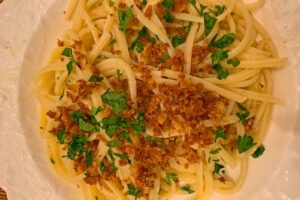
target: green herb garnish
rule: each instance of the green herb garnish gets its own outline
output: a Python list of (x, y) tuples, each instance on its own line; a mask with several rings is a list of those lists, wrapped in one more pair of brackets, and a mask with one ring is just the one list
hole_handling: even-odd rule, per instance
[(265, 151), (265, 147), (262, 145), (260, 145), (252, 155), (253, 158), (257, 158), (261, 156), (264, 152)]
[(251, 148), (256, 145), (256, 144), (251, 136), (247, 136), (246, 134), (242, 137), (243, 136), (238, 136), (237, 143), (238, 152), (241, 154), (242, 153), (247, 151)]

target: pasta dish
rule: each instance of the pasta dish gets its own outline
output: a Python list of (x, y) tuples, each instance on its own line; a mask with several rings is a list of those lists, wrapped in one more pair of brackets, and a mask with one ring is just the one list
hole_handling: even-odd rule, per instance
[[(213, 191), (229, 195), (239, 190), (247, 177), (247, 164), (249, 159), (261, 157), (265, 150), (263, 143), (270, 119), (273, 104), (283, 104), (280, 99), (272, 95), (272, 69), (284, 66), (287, 62), (287, 58), (280, 58), (270, 37), (266, 31), (252, 16), (250, 12), (263, 6), (265, 0), (259, 0), (247, 5), (241, 0), (71, 0), (65, 15), (66, 20), (71, 20), (72, 26), (57, 42), (57, 47), (51, 56), (47, 65), (41, 69), (35, 82), (37, 96), (40, 104), (40, 129), (45, 140), (50, 163), (58, 174), (67, 181), (79, 187), (85, 200), (117, 199), (164, 200), (190, 195), (190, 199), (208, 199)], [(240, 172), (237, 177), (233, 177), (230, 172), (235, 169)]]

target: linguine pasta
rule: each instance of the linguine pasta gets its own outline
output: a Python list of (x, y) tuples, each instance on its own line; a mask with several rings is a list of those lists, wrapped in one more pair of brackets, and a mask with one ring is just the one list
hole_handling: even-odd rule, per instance
[[(251, 4), (244, 4), (242, 0), (123, 0), (72, 0), (65, 14), (66, 20), (72, 20), (73, 26), (58, 41), (57, 47), (46, 66), (42, 68), (36, 80), (36, 91), (40, 104), (40, 123), (42, 135), (45, 139), (51, 163), (56, 172), (67, 181), (79, 186), (85, 199), (147, 199), (151, 200), (170, 199), (179, 194), (191, 195), (191, 199), (208, 199), (213, 190), (223, 194), (230, 194), (239, 190), (245, 181), (247, 174), (247, 163), (250, 157), (257, 158), (264, 152), (263, 143), (271, 115), (272, 104), (281, 104), (282, 100), (272, 95), (272, 69), (284, 66), (287, 62), (287, 58), (279, 58), (271, 38), (261, 25), (252, 17), (251, 11), (262, 7), (265, 0), (258, 0)], [(240, 167), (238, 179), (234, 180), (228, 174), (228, 170)]]

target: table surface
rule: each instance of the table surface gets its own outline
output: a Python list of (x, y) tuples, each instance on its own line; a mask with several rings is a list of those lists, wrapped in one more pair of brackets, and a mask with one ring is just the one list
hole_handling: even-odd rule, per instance
[[(3, 191), (0, 187), (0, 200), (7, 200), (6, 194), (5, 191)], [(1, 0), (0, 1), (1, 3)]]

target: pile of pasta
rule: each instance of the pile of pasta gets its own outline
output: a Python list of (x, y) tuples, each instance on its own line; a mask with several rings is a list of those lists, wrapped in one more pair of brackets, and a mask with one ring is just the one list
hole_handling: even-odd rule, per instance
[[(272, 104), (283, 104), (279, 98), (272, 96), (272, 69), (284, 66), (287, 62), (287, 58), (279, 58), (271, 38), (263, 27), (252, 16), (251, 11), (264, 6), (264, 0), (259, 0), (248, 5), (240, 0), (71, 0), (65, 14), (66, 21), (71, 19), (72, 26), (58, 41), (57, 46), (47, 65), (42, 68), (36, 80), (36, 91), (40, 104), (40, 129), (45, 140), (51, 164), (55, 170), (63, 179), (79, 187), (85, 199), (170, 199), (187, 195), (192, 199), (208, 199), (213, 191), (225, 194), (234, 193), (242, 187), (247, 175), (247, 162), (252, 157), (259, 158), (265, 150), (263, 143), (271, 116)], [(234, 179), (226, 173), (232, 169), (239, 169), (238, 178)]]

